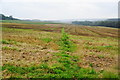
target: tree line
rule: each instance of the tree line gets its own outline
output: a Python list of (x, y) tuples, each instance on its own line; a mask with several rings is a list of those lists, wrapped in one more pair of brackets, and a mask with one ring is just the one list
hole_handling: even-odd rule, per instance
[(2, 14), (0, 14), (0, 20), (19, 20), (19, 19), (14, 18), (11, 16), (6, 16)]
[(107, 20), (103, 21), (73, 21), (72, 24), (84, 25), (89, 26), (103, 26), (108, 27), (119, 28), (120, 22), (120, 20)]

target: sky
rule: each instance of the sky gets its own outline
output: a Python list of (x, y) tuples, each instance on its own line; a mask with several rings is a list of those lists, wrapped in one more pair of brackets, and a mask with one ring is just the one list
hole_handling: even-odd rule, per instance
[(7, 15), (11, 15), (17, 18), (24, 19), (32, 19), (49, 20), (56, 20), (73, 19), (91, 19), (96, 18), (94, 19), (111, 18), (117, 18), (118, 16), (118, 1), (120, 0), (0, 0), (0, 2), (2, 9), (0, 9), (2, 13), (3, 14)]

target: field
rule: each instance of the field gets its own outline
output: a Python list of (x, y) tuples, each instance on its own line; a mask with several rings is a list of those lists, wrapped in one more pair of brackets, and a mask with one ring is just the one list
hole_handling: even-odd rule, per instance
[(42, 24), (50, 24), (50, 23), (54, 24), (58, 24), (60, 23), (46, 21), (41, 22), (39, 21), (28, 21), (16, 20), (0, 20), (0, 22), (7, 23), (16, 23), (29, 24), (39, 24), (37, 25)]
[[(4, 21), (2, 24), (2, 55), (2, 72), (3, 78), (75, 78), (73, 79), (80, 78), (119, 78), (118, 73), (119, 70), (118, 65), (118, 38), (119, 40), (118, 33), (118, 29), (116, 28), (110, 28), (95, 26), (97, 27), (89, 26), (83, 26), (68, 24), (61, 24), (47, 23), (29, 24), (21, 22), (17, 23), (16, 21), (11, 23), (9, 22), (11, 21)], [(64, 28), (63, 32), (60, 31)]]

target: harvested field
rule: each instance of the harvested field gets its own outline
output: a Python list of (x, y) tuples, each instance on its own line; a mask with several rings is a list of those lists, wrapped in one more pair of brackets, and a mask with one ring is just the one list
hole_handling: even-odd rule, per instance
[[(51, 78), (49, 77), (55, 78), (53, 77), (60, 78), (80, 78), (78, 77), (85, 78), (107, 78), (111, 77), (114, 78), (118, 78), (118, 29), (102, 27), (97, 27), (81, 26), (69, 24), (41, 24), (43, 25), (12, 23), (2, 23), (3, 27), (2, 32), (3, 32), (2, 37), (3, 35), (2, 44), (2, 52), (3, 72), (3, 78)], [(63, 27), (68, 34), (69, 34), (70, 40), (71, 41), (76, 45), (76, 48), (74, 52), (66, 52), (66, 54), (62, 53), (61, 52), (59, 42), (62, 36), (61, 34), (61, 30)], [(64, 64), (66, 63), (67, 65)], [(80, 72), (75, 72), (78, 71)]]
[(64, 26), (66, 32), (71, 34), (74, 35), (90, 36), (95, 36), (98, 37), (96, 36), (101, 37), (118, 37), (118, 29), (116, 28), (117, 29), (112, 28), (100, 27), (96, 27), (82, 26), (74, 25), (70, 24), (72, 25), (68, 24), (52, 24), (38, 25), (28, 24), (24, 24), (10, 23), (3, 23), (3, 25), (2, 23), (3, 27), (13, 28), (22, 29), (31, 29), (44, 31), (51, 32), (61, 32), (61, 30)]

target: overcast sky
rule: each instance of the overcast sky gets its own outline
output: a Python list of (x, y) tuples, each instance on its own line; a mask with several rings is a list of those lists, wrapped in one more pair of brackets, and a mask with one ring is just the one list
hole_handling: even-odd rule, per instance
[(86, 19), (97, 18), (116, 18), (118, 15), (118, 1), (120, 0), (2, 0), (0, 2), (2, 5), (2, 13), (6, 15), (11, 15), (17, 18), (24, 19), (33, 19), (50, 20), (54, 20), (71, 19), (83, 19), (88, 18)]

